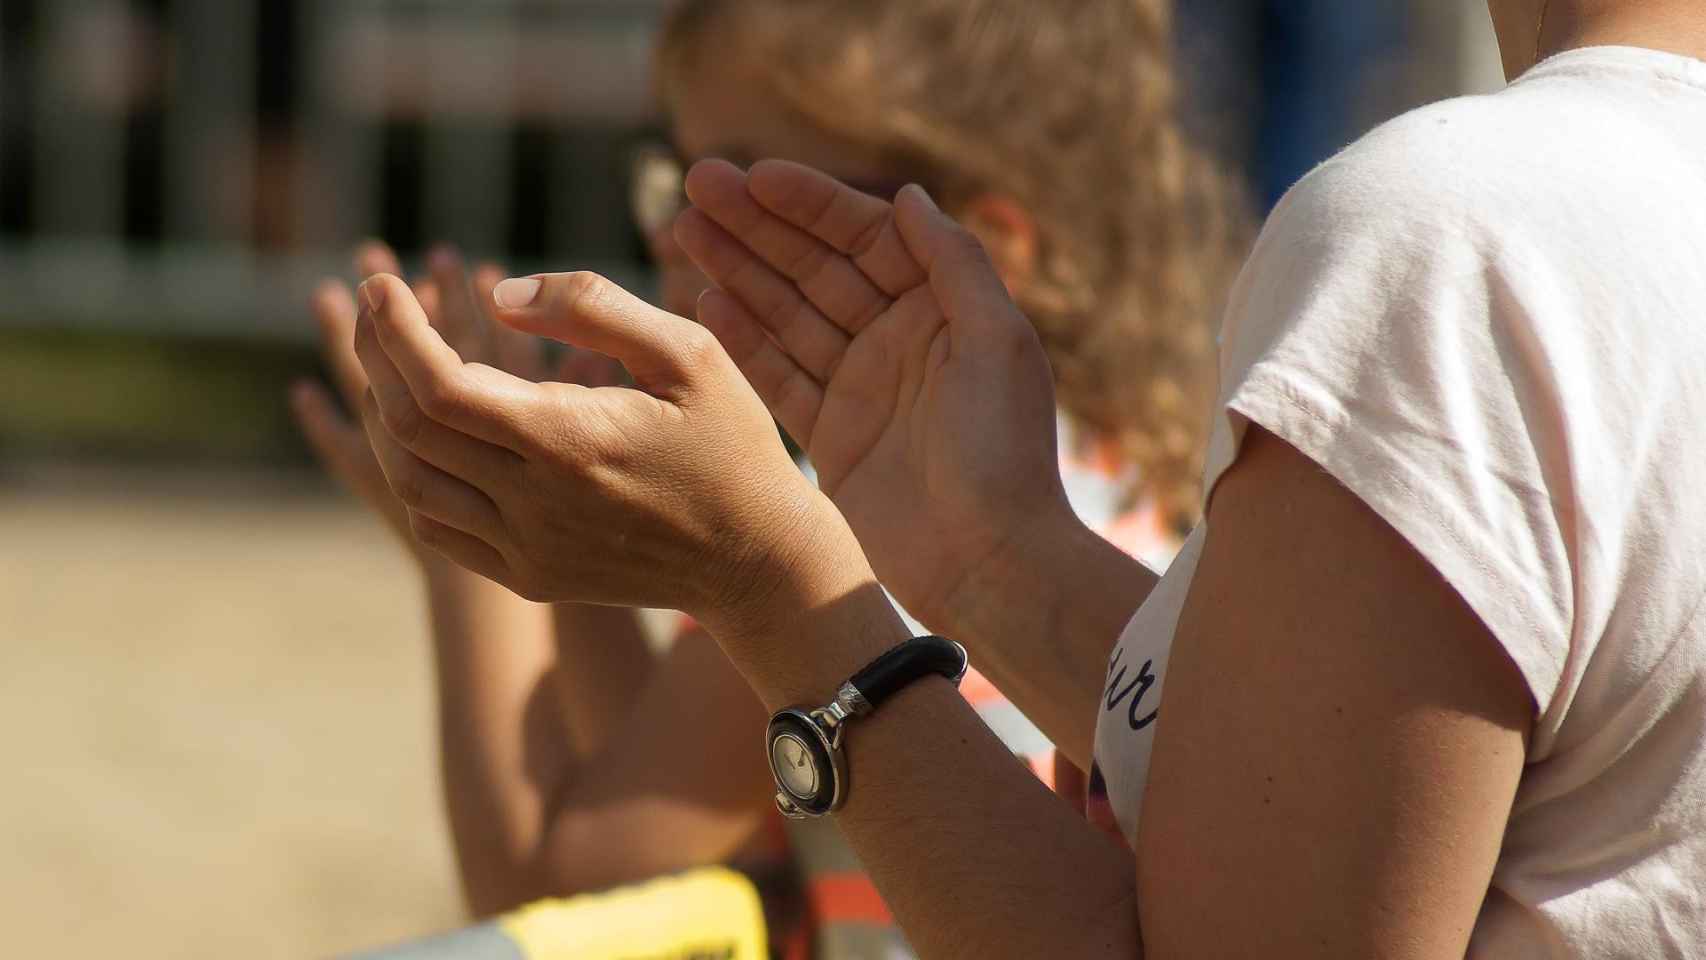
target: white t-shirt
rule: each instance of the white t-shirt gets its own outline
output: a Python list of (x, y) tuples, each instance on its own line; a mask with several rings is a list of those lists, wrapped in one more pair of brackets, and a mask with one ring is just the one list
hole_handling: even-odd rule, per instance
[[(1706, 957), (1706, 619), (1699, 616), (1706, 593), (1706, 62), (1634, 48), (1590, 48), (1553, 57), (1497, 95), (1459, 99), (1414, 112), (1383, 127), (1309, 175), (1275, 210), (1234, 292), (1222, 333), (1221, 396), (1208, 454), (1207, 487), (1234, 462), (1245, 427), (1253, 421), (1316, 461), (1388, 522), (1461, 594), (1521, 669), (1539, 706), (1534, 733), (1489, 897), (1473, 932), (1471, 958)], [(1199, 527), (1115, 647), (1097, 733), (1097, 766), (1123, 835), (1134, 839), (1174, 629), (1206, 535)]]

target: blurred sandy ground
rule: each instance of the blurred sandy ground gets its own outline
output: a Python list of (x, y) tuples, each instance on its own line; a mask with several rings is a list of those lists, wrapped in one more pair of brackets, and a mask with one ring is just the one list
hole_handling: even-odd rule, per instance
[(309, 476), (46, 475), (0, 486), (0, 956), (274, 958), (321, 957), (456, 926), (462, 915), (439, 805), (428, 651), (412, 569), (378, 524)]

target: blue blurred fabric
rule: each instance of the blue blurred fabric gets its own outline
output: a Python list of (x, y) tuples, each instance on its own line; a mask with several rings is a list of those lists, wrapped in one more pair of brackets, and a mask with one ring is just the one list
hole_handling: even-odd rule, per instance
[(1363, 133), (1368, 117), (1369, 84), (1380, 80), (1379, 66), (1403, 54), (1406, 38), (1404, 5), (1366, 0), (1186, 0), (1178, 5), (1179, 46), (1191, 105), (1211, 142), (1232, 162), (1243, 167), (1263, 210), (1269, 209), (1303, 174)]

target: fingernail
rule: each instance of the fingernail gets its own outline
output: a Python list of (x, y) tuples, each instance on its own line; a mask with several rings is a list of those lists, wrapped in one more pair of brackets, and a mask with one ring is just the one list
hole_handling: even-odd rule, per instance
[(515, 309), (525, 307), (533, 303), (542, 289), (542, 281), (537, 278), (511, 278), (500, 282), (494, 289), (494, 299), (498, 306), (507, 309)]
[(370, 314), (378, 312), (385, 302), (385, 292), (380, 283), (372, 279), (363, 282), (359, 289), (360, 299)]
[(907, 185), (907, 189), (912, 190), (928, 207), (932, 212), (940, 212), (940, 209), (927, 190), (917, 183)]

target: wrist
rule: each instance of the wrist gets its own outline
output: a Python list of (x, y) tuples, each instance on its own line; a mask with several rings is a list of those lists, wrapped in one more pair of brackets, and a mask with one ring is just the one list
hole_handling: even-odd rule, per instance
[[(982, 560), (968, 567), (946, 598), (932, 626), (964, 642), (999, 638), (1017, 624), (1031, 624), (1027, 629), (1042, 630), (1066, 621), (1069, 609), (1082, 612), (1108, 605), (1101, 594), (1109, 582), (1127, 583), (1135, 578), (1145, 594), (1156, 577), (1085, 524), (1063, 500), (1057, 509), (1042, 511), (1013, 525)], [(1128, 600), (1113, 600), (1116, 611), (1106, 628), (1111, 643), (1135, 605)], [(1115, 595), (1130, 595), (1127, 589)]]
[(745, 633), (729, 634), (712, 631), (727, 655), (770, 711), (801, 704), (817, 705), (828, 700), (850, 676), (911, 635), (886, 595), (873, 579), (827, 603), (776, 611), (760, 626), (749, 624)]
[(725, 536), (704, 548), (689, 576), (700, 576), (696, 602), (680, 607), (714, 634), (733, 636), (761, 633), (771, 622), (790, 618), (795, 611), (818, 605), (870, 576), (868, 564), (841, 516), (818, 491), (802, 479), (798, 484), (787, 484), (777, 495), (755, 495), (750, 499), (763, 510), (758, 518), (726, 525), (747, 531), (742, 536)]
[(738, 578), (745, 586), (728, 588), (721, 602), (696, 615), (769, 708), (827, 699), (848, 676), (910, 634), (876, 579), (858, 543), (835, 509), (825, 500), (803, 511), (769, 550), (757, 553)]
[(953, 636), (975, 635), (992, 608), (1022, 602), (1031, 607), (1057, 586), (1062, 571), (1074, 569), (1071, 565), (1087, 534), (1094, 537), (1063, 499), (1058, 505), (1023, 516), (1012, 517), (1000, 530), (983, 539), (992, 545), (979, 556), (967, 562), (944, 595), (926, 623)]

